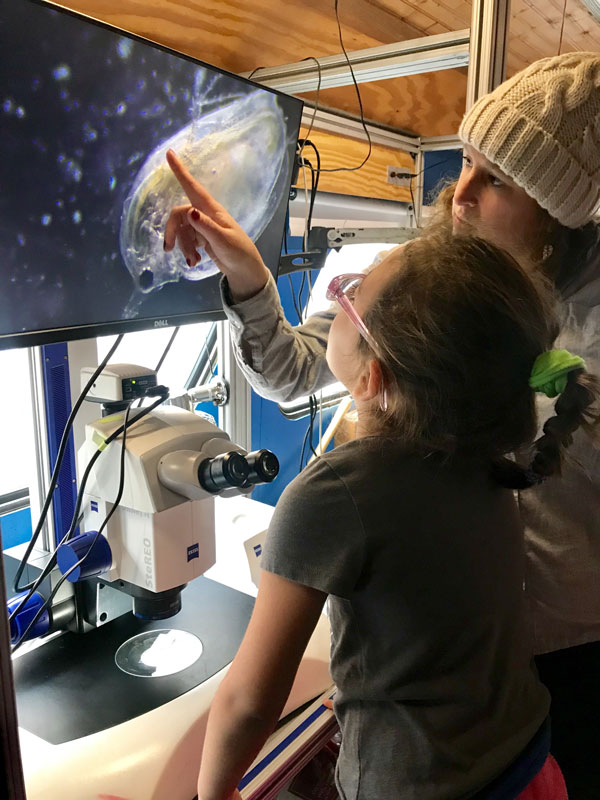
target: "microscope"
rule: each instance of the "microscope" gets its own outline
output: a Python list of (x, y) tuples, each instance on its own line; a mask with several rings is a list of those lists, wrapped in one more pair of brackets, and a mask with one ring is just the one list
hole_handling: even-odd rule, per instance
[[(273, 480), (278, 472), (278, 459), (268, 449), (247, 453), (210, 419), (175, 405), (164, 405), (167, 393), (153, 373), (126, 365), (111, 365), (90, 386), (87, 396), (102, 405), (103, 415), (86, 426), (84, 443), (79, 450), (79, 493), (70, 535), (64, 535), (54, 554), (45, 554), (37, 569), (47, 577), (25, 602), (23, 594), (9, 601), (12, 640), (32, 639), (13, 660), (22, 757), (28, 798), (32, 800), (94, 800), (104, 792), (138, 800), (192, 800), (209, 705), (240, 644), (255, 601), (246, 591), (203, 576), (216, 560), (216, 523), (230, 531), (222, 509), (243, 504), (255, 485)], [(324, 615), (307, 649), (284, 713), (299, 707), (331, 686), (328, 665), (330, 630)], [(150, 406), (135, 407), (136, 398), (154, 398)], [(244, 543), (253, 532), (244, 526)]]
[[(147, 414), (143, 409), (126, 412), (136, 400), (152, 396), (166, 399), (168, 391), (157, 385), (156, 373), (136, 365), (120, 364), (107, 367), (90, 388), (86, 399), (102, 405), (103, 416), (86, 426), (85, 442), (77, 454), (81, 479), (79, 503), (80, 515), (79, 533), (61, 542), (56, 551), (57, 570), (78, 589), (68, 598), (58, 594), (55, 606), (49, 606), (33, 627), (26, 631), (33, 614), (39, 610), (43, 598), (36, 592), (22, 605), (22, 595), (10, 600), (12, 641), (44, 635), (61, 628), (82, 632), (106, 623), (128, 610), (142, 620), (169, 619), (181, 610), (181, 593), (184, 587), (215, 564), (215, 498), (249, 494), (257, 484), (273, 481), (280, 469), (276, 456), (268, 449), (246, 453), (207, 417), (176, 406), (160, 404)], [(83, 369), (81, 379), (85, 383), (93, 370)]]

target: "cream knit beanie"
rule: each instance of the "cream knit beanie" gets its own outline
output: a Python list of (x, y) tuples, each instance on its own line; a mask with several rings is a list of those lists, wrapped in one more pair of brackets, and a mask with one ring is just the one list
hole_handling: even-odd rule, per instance
[(563, 225), (572, 228), (580, 227), (591, 220), (600, 203), (600, 53), (574, 52), (538, 60), (477, 101), (464, 117), (459, 130), (459, 139), (475, 148), (511, 178)]

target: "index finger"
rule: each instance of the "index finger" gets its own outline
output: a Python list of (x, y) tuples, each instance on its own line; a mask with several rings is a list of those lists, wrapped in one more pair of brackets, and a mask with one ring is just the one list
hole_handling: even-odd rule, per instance
[(167, 161), (171, 169), (180, 185), (189, 199), (192, 205), (203, 210), (210, 215), (217, 211), (223, 211), (223, 208), (212, 196), (191, 174), (181, 161), (173, 150), (169, 149), (166, 154)]

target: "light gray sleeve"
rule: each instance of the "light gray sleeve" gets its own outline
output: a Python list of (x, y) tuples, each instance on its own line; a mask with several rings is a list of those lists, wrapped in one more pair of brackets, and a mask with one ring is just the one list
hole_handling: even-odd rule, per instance
[(269, 527), (261, 561), (262, 568), (293, 581), (336, 596), (349, 598), (363, 570), (365, 543), (364, 529), (351, 495), (343, 482), (324, 459), (317, 459), (286, 487), (277, 505)]
[(329, 329), (335, 315), (333, 311), (322, 312), (312, 316), (302, 325), (294, 327), (285, 319), (274, 279), (270, 276), (266, 286), (255, 296), (243, 302), (232, 304), (226, 280), (221, 280), (221, 294), (224, 311), (231, 325), (233, 346), (237, 362), (252, 387), (262, 396), (277, 402), (285, 402), (300, 396), (309, 394), (335, 381), (327, 365), (325, 356)]

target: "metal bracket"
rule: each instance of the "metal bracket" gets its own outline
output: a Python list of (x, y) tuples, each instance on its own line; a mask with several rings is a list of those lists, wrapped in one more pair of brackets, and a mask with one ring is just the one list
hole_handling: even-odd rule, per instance
[(293, 254), (281, 255), (279, 269), (280, 276), (299, 271), (323, 268), (329, 249), (338, 249), (345, 245), (376, 243), (390, 243), (401, 244), (414, 238), (419, 234), (419, 230), (415, 228), (401, 227), (343, 228), (329, 228), (316, 226), (309, 232), (309, 250)]
[[(353, 80), (347, 60), (351, 62), (355, 78), (358, 83), (394, 78), (401, 76), (468, 66), (469, 60), (469, 29), (438, 34), (362, 50), (319, 58), (319, 70), (312, 61), (301, 61), (274, 67), (256, 69), (252, 76), (254, 81), (278, 90), (292, 94), (315, 91), (319, 85), (321, 89), (351, 85)], [(247, 78), (251, 73), (245, 72), (240, 75)]]
[(223, 377), (215, 376), (209, 383), (191, 388), (188, 393), (193, 403), (212, 401), (215, 406), (225, 406), (229, 400), (230, 394), (229, 384)]
[(357, 244), (380, 243), (390, 243), (401, 244), (415, 238), (420, 233), (416, 228), (400, 227), (373, 227), (371, 228), (334, 228), (328, 229), (328, 242), (330, 248), (339, 248), (346, 245)]
[(170, 397), (166, 402), (167, 405), (173, 405), (189, 411), (193, 411), (196, 404), (203, 402), (211, 402), (217, 406), (223, 406), (228, 403), (230, 396), (230, 390), (228, 382), (222, 377), (216, 376), (208, 383), (191, 388), (182, 394), (177, 396)]

